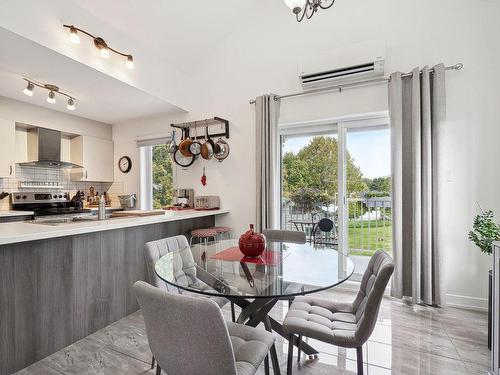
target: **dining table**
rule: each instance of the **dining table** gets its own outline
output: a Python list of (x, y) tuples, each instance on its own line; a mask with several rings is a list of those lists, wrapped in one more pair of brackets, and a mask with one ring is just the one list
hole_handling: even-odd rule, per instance
[[(281, 300), (291, 300), (295, 297), (319, 292), (337, 286), (350, 278), (354, 270), (354, 264), (348, 255), (326, 246), (318, 246), (311, 243), (297, 243), (277, 241), (267, 241), (265, 251), (258, 257), (247, 257), (239, 250), (237, 238), (204, 243), (191, 246), (192, 260), (186, 258), (182, 249), (177, 252), (170, 252), (160, 258), (155, 265), (155, 271), (159, 278), (182, 291), (207, 296), (224, 297), (242, 309), (238, 317), (232, 316), (234, 322), (254, 327), (262, 323), (266, 329), (288, 339), (280, 322), (270, 316), (271, 309)], [(197, 280), (179, 281), (177, 276), (184, 267), (192, 267), (193, 265), (185, 263), (193, 260)], [(318, 351), (295, 335), (293, 339), (295, 347), (300, 344), (300, 349), (311, 358), (318, 357)], [(270, 355), (274, 371), (279, 374), (279, 364), (276, 351), (273, 346)]]

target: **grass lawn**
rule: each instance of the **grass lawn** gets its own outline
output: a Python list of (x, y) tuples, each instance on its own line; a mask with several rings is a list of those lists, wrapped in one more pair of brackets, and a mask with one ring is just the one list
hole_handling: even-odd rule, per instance
[(372, 255), (374, 251), (381, 249), (392, 253), (392, 222), (379, 220), (377, 221), (364, 221), (350, 222), (348, 229), (348, 239), (350, 252), (359, 255)]

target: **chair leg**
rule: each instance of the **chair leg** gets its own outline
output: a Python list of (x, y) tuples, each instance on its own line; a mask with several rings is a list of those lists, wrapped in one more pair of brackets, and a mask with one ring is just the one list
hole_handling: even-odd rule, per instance
[(288, 338), (289, 343), (288, 348), (287, 370), (287, 375), (292, 375), (292, 371), (293, 353), (294, 348), (293, 341), (293, 334), (290, 334)]
[(356, 347), (357, 355), (357, 374), (359, 375), (363, 375), (363, 360), (362, 347), (358, 347), (357, 349)]
[(298, 335), (298, 343), (297, 347), (298, 353), (297, 360), (298, 364), (300, 362), (301, 352), (302, 335)]
[(161, 375), (161, 368), (157, 363), (156, 371), (156, 375)]
[(235, 307), (233, 302), (230, 302), (231, 308), (231, 310), (232, 322), (236, 322), (235, 311)]
[(277, 355), (276, 346), (273, 342), (273, 344), (270, 350), (271, 356), (271, 360), (273, 368), (273, 374), (275, 375), (279, 375), (281, 374), (280, 370), (279, 361)]
[(152, 356), (151, 369), (153, 369), (155, 365), (155, 358), (156, 357)]
[(265, 360), (264, 358), (264, 363), (265, 375), (270, 375), (269, 357), (269, 355), (266, 355)]

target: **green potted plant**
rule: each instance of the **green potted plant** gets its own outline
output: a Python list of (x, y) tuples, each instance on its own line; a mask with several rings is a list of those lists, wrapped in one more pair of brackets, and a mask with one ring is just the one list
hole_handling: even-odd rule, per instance
[(469, 238), (483, 253), (490, 254), (492, 253), (493, 242), (500, 240), (500, 225), (494, 221), (494, 215), (493, 210), (483, 211), (480, 206), (481, 214), (476, 215), (473, 223), (473, 227), (469, 234)]
[[(494, 218), (494, 214), (492, 210), (483, 211), (480, 206), (481, 213), (477, 215), (474, 220), (472, 229), (469, 233), (469, 239), (484, 253), (491, 254), (493, 250), (493, 242), (500, 240), (500, 225), (495, 222)], [(492, 272), (490, 269), (489, 274), (489, 284), (488, 307), (488, 348), (491, 349), (491, 319), (492, 297)]]

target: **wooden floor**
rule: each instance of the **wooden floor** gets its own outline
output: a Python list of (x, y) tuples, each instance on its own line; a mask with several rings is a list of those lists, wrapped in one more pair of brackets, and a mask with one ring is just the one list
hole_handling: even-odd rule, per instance
[[(436, 309), (421, 306), (413, 307), (388, 298), (383, 301), (377, 326), (368, 343), (364, 345), (365, 374), (372, 375), (396, 374), (400, 375), (413, 374), (425, 375), (486, 374), (489, 362), (489, 352), (487, 346), (487, 316), (483, 313), (450, 308)], [(139, 374), (154, 375), (154, 371), (148, 370), (151, 358), (141, 312), (137, 312), (50, 356), (17, 373), (21, 375), (36, 374), (58, 375), (63, 374)], [(320, 353), (318, 360), (309, 361), (302, 357), (300, 365), (294, 360), (294, 374), (313, 375), (355, 374), (356, 356), (355, 350), (338, 348), (315, 341), (308, 340)], [(285, 373), (287, 343), (278, 337), (277, 345), (278, 353), (281, 357), (281, 371)], [(322, 296), (344, 300), (352, 299), (355, 295), (342, 292), (326, 292)], [(271, 314), (281, 321), (286, 313), (287, 303), (276, 305)], [(225, 307), (224, 312), (229, 319), (229, 310)], [(260, 369), (259, 374), (265, 373)]]

